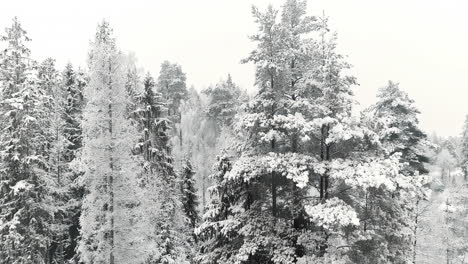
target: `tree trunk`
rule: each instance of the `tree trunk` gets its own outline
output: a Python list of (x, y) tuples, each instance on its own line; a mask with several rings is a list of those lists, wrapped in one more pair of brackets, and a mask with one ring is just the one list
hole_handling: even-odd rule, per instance
[[(321, 129), (320, 156), (322, 161), (330, 161), (330, 146), (325, 142), (328, 136), (328, 132), (330, 128), (329, 125), (322, 125)], [(329, 183), (328, 170), (324, 174), (320, 176), (320, 200), (323, 204), (329, 197), (328, 189), (329, 187)], [(319, 246), (319, 256), (324, 256), (328, 247), (328, 236), (322, 227), (322, 231), (324, 232), (325, 236), (324, 242)]]
[[(329, 185), (329, 179), (328, 170), (326, 170), (324, 177), (325, 177), (324, 182), (324, 198), (326, 201), (329, 197), (329, 191), (328, 193)], [(329, 161), (330, 159), (330, 147), (328, 144), (326, 147), (326, 160)]]
[[(321, 161), (324, 161), (325, 153), (325, 142), (324, 133), (325, 127), (326, 126), (322, 125), (321, 130), (320, 150), (320, 155)], [(320, 175), (320, 181), (319, 185), (320, 191), (320, 200), (323, 201), (324, 197), (324, 175)]]
[[(60, 147), (57, 151), (57, 182), (60, 187), (61, 185), (61, 179), (60, 162)], [(59, 129), (57, 126), (56, 132), (56, 136), (57, 142), (59, 139)]]
[(418, 213), (419, 203), (419, 199), (417, 199), (415, 207), (416, 214), (415, 215), (415, 222), (414, 231), (413, 252), (413, 264), (416, 264), (416, 259), (417, 255), (416, 251), (417, 247), (417, 239), (418, 223), (419, 211)]
[[(273, 171), (271, 174), (271, 183), (272, 203), (272, 216), (276, 218), (277, 208), (277, 188), (276, 183), (275, 174)], [(272, 93), (274, 90), (274, 73), (270, 73), (270, 86)], [(271, 139), (271, 151), (274, 152), (275, 150), (275, 139)], [(274, 115), (275, 111), (275, 107), (273, 103), (272, 110), (272, 115)]]
[[(276, 217), (277, 213), (277, 195), (276, 176), (275, 172), (272, 172), (271, 175), (271, 184), (272, 202), (272, 216), (275, 217)], [(271, 142), (271, 150), (274, 151), (275, 149), (275, 142), (274, 138)]]
[(183, 144), (182, 129), (182, 127), (179, 128), (179, 134), (180, 146), (182, 149)]
[[(114, 170), (113, 155), (113, 124), (112, 120), (113, 116), (112, 105), (112, 97), (111, 102), (108, 106), (109, 126), (110, 145), (109, 160), (110, 174), (108, 178), (109, 196), (110, 197), (109, 204), (110, 229), (109, 236), (110, 251), (109, 256), (109, 264), (114, 264), (114, 195), (113, 184), (114, 180), (113, 175)], [(112, 81), (109, 77), (109, 88), (112, 92)], [(111, 64), (109, 64), (109, 74), (112, 74)]]
[(203, 173), (202, 178), (202, 208), (203, 212), (204, 212), (206, 204), (206, 189), (205, 191), (206, 187), (206, 183), (205, 185), (206, 178), (205, 173)]

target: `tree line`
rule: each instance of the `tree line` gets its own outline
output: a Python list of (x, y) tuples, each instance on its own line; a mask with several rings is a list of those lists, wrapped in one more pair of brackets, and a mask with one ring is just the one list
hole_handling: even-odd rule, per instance
[[(429, 202), (434, 185), (428, 174), (432, 158), (428, 150), (435, 150), (441, 165), (447, 158), (418, 126), (418, 111), (414, 102), (398, 83), (390, 81), (378, 91), (377, 103), (356, 114), (353, 90), (358, 80), (348, 72), (351, 66), (337, 50), (337, 34), (329, 28), (329, 17), (307, 15), (305, 0), (285, 0), (280, 9), (270, 6), (264, 11), (253, 6), (252, 14), (259, 30), (250, 38), (257, 47), (241, 62), (255, 64), (256, 94), (250, 94), (236, 85), (231, 76), (201, 91), (186, 85), (186, 75), (177, 63), (163, 62), (157, 79), (140, 69), (134, 56), (121, 52), (108, 22), (99, 23), (89, 49), (86, 69), (75, 68), (70, 62), (60, 71), (52, 58), (39, 62), (32, 59), (27, 34), (16, 17), (0, 39), (6, 47), (0, 54), (0, 257), (1, 263), (111, 263), (275, 263), (417, 263), (422, 205)], [(466, 121), (459, 164), (468, 175), (468, 126)], [(467, 233), (466, 219), (456, 225), (462, 235)], [(452, 250), (452, 256), (464, 254), (466, 247), (461, 246)], [(468, 211), (459, 211), (466, 218)]]

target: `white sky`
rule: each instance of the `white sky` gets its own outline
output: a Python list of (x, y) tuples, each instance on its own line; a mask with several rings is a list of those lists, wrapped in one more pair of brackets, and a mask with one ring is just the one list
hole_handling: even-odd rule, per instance
[[(9, 27), (12, 17), (17, 15), (32, 39), (31, 47), (34, 58), (41, 60), (47, 57), (55, 58), (60, 68), (68, 61), (84, 67), (89, 41), (93, 37), (97, 23), (106, 18), (114, 29), (121, 50), (135, 52), (140, 65), (156, 77), (162, 60), (167, 60), (180, 63), (187, 74), (188, 83), (200, 90), (231, 73), (233, 80), (243, 88), (252, 90), (254, 79), (254, 66), (240, 64), (240, 60), (246, 57), (253, 47), (247, 36), (255, 32), (256, 28), (250, 12), (253, 4), (264, 8), (269, 2), (278, 7), (284, 2), (277, 0), (191, 0), (153, 0), (111, 1), (84, 0), (78, 1), (56, 0), (29, 1), (21, 0), (9, 1), (3, 0), (0, 7), (0, 28)], [(374, 102), (377, 89), (385, 84), (389, 79), (400, 82), (400, 87), (409, 93), (422, 113), (420, 117), (421, 125), (428, 133), (435, 131), (442, 136), (454, 136), (460, 133), (465, 114), (468, 114), (468, 3), (464, 0), (398, 0), (386, 1), (364, 0), (309, 0), (308, 7), (310, 14), (320, 15), (323, 9), (331, 18), (331, 26), (338, 31), (340, 51), (348, 56), (348, 61), (354, 65), (354, 72), (360, 84), (355, 90), (359, 102), (364, 107)]]

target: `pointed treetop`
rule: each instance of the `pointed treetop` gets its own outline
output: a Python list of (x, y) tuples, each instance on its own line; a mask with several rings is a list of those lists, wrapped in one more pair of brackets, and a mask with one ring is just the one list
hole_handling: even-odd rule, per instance
[(31, 41), (31, 40), (28, 36), (27, 38), (27, 33), (22, 27), (17, 17), (14, 17), (12, 21), (13, 22), (11, 27), (5, 29), (5, 35), (1, 37), (1, 40), (5, 41), (9, 41), (10, 45), (14, 44), (15, 46), (20, 44), (23, 41)]
[(109, 22), (105, 20), (104, 20), (99, 24), (98, 24), (96, 33), (95, 38), (95, 44), (111, 43), (111, 44), (115, 45), (115, 39), (113, 36), (113, 30), (110, 26)]
[(227, 78), (226, 82), (228, 85), (232, 85), (233, 83), (232, 78), (230, 73), (229, 72)]

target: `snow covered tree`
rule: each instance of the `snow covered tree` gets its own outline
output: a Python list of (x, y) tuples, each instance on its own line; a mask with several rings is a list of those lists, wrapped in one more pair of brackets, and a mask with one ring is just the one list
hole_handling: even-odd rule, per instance
[(64, 252), (66, 261), (77, 258), (77, 254), (76, 250), (78, 242), (79, 232), (80, 227), (79, 222), (81, 211), (81, 204), (84, 194), (84, 189), (82, 185), (76, 181), (82, 172), (70, 165), (76, 161), (82, 146), (82, 132), (81, 123), (84, 104), (84, 99), (83, 90), (87, 82), (87, 77), (85, 72), (80, 69), (74, 70), (72, 63), (67, 63), (61, 75), (61, 86), (64, 103), (63, 104), (63, 135), (66, 139), (68, 143), (65, 147), (63, 155), (68, 167), (69, 173), (68, 195), (67, 220), (66, 222), (68, 227)]
[[(259, 26), (259, 32), (251, 38), (259, 44), (246, 61), (256, 63), (256, 81), (259, 91), (240, 116), (236, 127), (241, 143), (239, 157), (235, 157), (229, 167), (218, 174), (220, 178), (215, 185), (218, 190), (203, 218), (203, 222), (197, 232), (205, 242), (197, 259), (201, 263), (362, 263), (364, 244), (372, 245), (372, 235), (380, 226), (368, 221), (368, 193), (378, 191), (389, 197), (397, 192), (408, 196), (421, 186), (418, 178), (413, 181), (401, 173), (400, 154), (391, 155), (382, 148), (377, 134), (352, 115), (354, 101), (351, 90), (356, 78), (343, 74), (351, 67), (337, 51), (336, 34), (330, 33), (326, 16), (320, 19), (306, 16), (306, 1), (287, 0), (282, 9), (281, 22), (277, 22), (278, 11), (270, 7), (263, 13), (254, 8), (253, 13)], [(384, 253), (378, 262), (373, 262), (371, 257), (364, 263), (380, 263), (392, 261), (393, 255)], [(218, 202), (227, 196), (226, 189), (232, 198), (228, 203)], [(384, 204), (375, 204), (373, 208), (383, 211)], [(374, 248), (369, 254), (378, 255), (380, 248)], [(220, 211), (226, 212), (222, 218), (218, 217)]]
[(446, 138), (440, 146), (442, 148), (444, 148), (448, 150), (450, 154), (454, 157), (455, 161), (455, 166), (460, 166), (461, 162), (461, 155), (462, 149), (460, 148), (461, 142), (461, 138), (457, 137), (452, 137), (450, 136)]
[(64, 261), (65, 257), (65, 247), (69, 246), (68, 241), (68, 230), (69, 218), (68, 211), (70, 198), (69, 194), (69, 190), (73, 178), (66, 159), (66, 150), (70, 145), (65, 132), (65, 113), (66, 97), (61, 83), (59, 74), (55, 67), (55, 60), (48, 58), (41, 63), (38, 67), (37, 74), (37, 82), (39, 91), (43, 94), (44, 101), (42, 102), (43, 114), (40, 118), (40, 122), (44, 132), (42, 139), (43, 146), (44, 168), (45, 172), (44, 177), (44, 194), (45, 198), (43, 202), (49, 210), (49, 214), (54, 217), (50, 221), (49, 226), (51, 233), (46, 263), (59, 263)]
[(180, 131), (178, 137), (173, 137), (172, 140), (174, 147), (173, 151), (176, 165), (181, 172), (184, 168), (186, 159), (189, 158), (195, 172), (194, 179), (196, 183), (197, 194), (200, 198), (200, 206), (199, 210), (202, 211), (206, 204), (209, 198), (207, 194), (207, 188), (210, 184), (210, 180), (208, 176), (211, 174), (212, 162), (216, 156), (215, 148), (217, 141), (217, 137), (214, 122), (205, 116), (204, 110), (207, 106), (208, 97), (202, 93), (200, 94), (191, 86), (187, 100), (183, 101), (180, 106), (181, 114), (180, 124), (176, 124), (176, 128)]
[(462, 135), (461, 144), (462, 151), (461, 152), (461, 166), (463, 170), (464, 174), (465, 180), (468, 180), (468, 114), (465, 118)]
[(0, 38), (7, 46), (0, 54), (0, 121), (2, 125), (0, 133), (0, 239), (0, 257), (3, 263), (42, 263), (47, 260), (47, 252), (50, 242), (50, 228), (49, 224), (52, 217), (44, 205), (45, 189), (45, 161), (43, 148), (44, 144), (43, 137), (45, 132), (40, 120), (44, 115), (42, 105), (46, 100), (34, 80), (35, 63), (30, 57), (30, 51), (26, 45), (29, 39), (17, 18), (13, 18), (12, 27), (6, 28), (5, 34)]
[(139, 108), (135, 109), (136, 115), (140, 122), (141, 130), (144, 134), (139, 145), (141, 152), (145, 158), (145, 160), (152, 161), (156, 157), (164, 163), (161, 164), (166, 164), (171, 167), (167, 169), (167, 173), (171, 174), (172, 170), (170, 152), (169, 137), (167, 134), (170, 128), (170, 121), (163, 114), (165, 107), (161, 94), (155, 91), (155, 83), (151, 75), (147, 74), (143, 81), (144, 90), (142, 95), (138, 95)]
[(400, 89), (398, 83), (389, 81), (387, 86), (380, 89), (378, 96), (379, 100), (372, 108), (375, 117), (378, 121), (377, 127), (381, 141), (385, 144), (390, 154), (397, 152), (402, 153), (401, 159), (409, 164), (408, 170), (411, 172), (418, 171), (421, 175), (428, 172), (423, 165), (429, 161), (423, 152), (422, 147), (425, 144), (427, 136), (418, 126), (418, 122), (417, 115), (420, 113), (414, 105), (414, 101), (409, 98), (408, 94)]
[(86, 190), (86, 194), (82, 204), (82, 213), (80, 218), (81, 234), (81, 240), (78, 247), (81, 261), (85, 263), (142, 263), (147, 260), (150, 244), (146, 243), (147, 230), (148, 226), (145, 216), (147, 208), (151, 206), (144, 197), (146, 193), (141, 188), (141, 173), (139, 156), (132, 154), (132, 150), (137, 142), (136, 128), (132, 126), (128, 118), (127, 107), (129, 99), (125, 84), (122, 53), (118, 50), (115, 40), (112, 35), (112, 30), (107, 22), (103, 22), (98, 26), (95, 38), (91, 45), (88, 62), (89, 70), (89, 82), (83, 91), (86, 105), (83, 111), (83, 143), (81, 161), (84, 172), (82, 180)]
[(135, 54), (131, 53), (126, 55), (124, 60), (125, 62), (124, 69), (126, 73), (125, 80), (125, 87), (127, 92), (130, 99), (130, 102), (127, 107), (128, 115), (133, 119), (139, 119), (135, 116), (138, 105), (138, 101), (139, 95), (143, 93), (143, 87), (142, 82), (140, 79), (140, 71), (137, 66), (137, 59)]
[(187, 159), (183, 168), (182, 175), (182, 202), (184, 211), (189, 223), (189, 226), (193, 229), (195, 228), (199, 219), (198, 213), (197, 209), (198, 203), (197, 191), (195, 187), (195, 182), (193, 178), (195, 172), (192, 167), (190, 160)]
[(450, 243), (453, 246), (451, 254), (454, 259), (453, 262), (457, 261), (462, 264), (468, 256), (468, 246), (466, 242), (468, 238), (468, 189), (466, 185), (459, 185), (455, 190), (451, 203), (453, 207), (449, 209), (447, 213), (448, 215), (447, 220), (450, 222), (449, 229), (454, 238)]
[(206, 115), (215, 122), (217, 134), (220, 134), (221, 127), (226, 126), (232, 126), (234, 117), (237, 112), (241, 102), (240, 101), (241, 91), (239, 87), (233, 82), (230, 73), (226, 80), (222, 80), (213, 87), (210, 87), (202, 92), (209, 96), (209, 102), (208, 106), (206, 110)]
[(455, 169), (456, 163), (455, 157), (451, 154), (449, 150), (445, 148), (444, 148), (436, 155), (435, 160), (435, 164), (439, 166), (441, 169), (441, 180), (443, 180), (446, 186), (451, 184), (451, 170)]
[[(283, 37), (285, 33), (284, 25), (277, 22), (277, 11), (270, 5), (264, 14), (254, 7), (253, 14), (259, 26), (259, 32), (251, 38), (259, 45), (244, 62), (253, 62), (257, 65), (256, 76), (256, 83), (259, 88), (258, 93), (248, 105), (237, 126), (238, 132), (246, 142), (240, 155), (231, 165), (221, 158), (215, 183), (211, 189), (214, 196), (204, 216), (204, 222), (197, 231), (202, 239), (206, 240), (198, 259), (202, 263), (291, 263), (297, 261), (297, 256), (303, 254), (295, 241), (300, 234), (291, 222), (298, 214), (294, 207), (289, 206), (301, 191), (296, 189), (296, 186), (303, 187), (307, 184), (309, 177), (307, 164), (312, 162), (313, 158), (291, 147), (290, 135), (303, 133), (307, 129), (302, 126), (303, 116), (291, 114), (290, 107), (293, 103), (287, 92), (289, 83), (286, 76), (290, 66)], [(302, 10), (297, 14), (301, 20), (306, 3), (289, 1), (286, 5), (294, 5)], [(289, 11), (295, 8), (284, 7), (283, 17), (289, 16)], [(307, 18), (303, 21), (313, 21)]]
[(176, 134), (178, 137), (179, 145), (182, 147), (184, 139), (183, 130), (180, 126), (182, 119), (182, 114), (180, 109), (181, 105), (189, 96), (186, 84), (186, 76), (182, 69), (182, 67), (176, 63), (171, 63), (168, 61), (164, 61), (161, 65), (160, 72), (157, 81), (157, 90), (162, 96), (164, 98), (167, 112), (167, 118), (171, 121), (172, 129), (171, 131), (174, 137)]
[(87, 76), (83, 71), (79, 69), (75, 71), (72, 64), (68, 62), (62, 74), (62, 84), (66, 98), (65, 113), (65, 131), (68, 141), (72, 144), (67, 148), (66, 161), (72, 161), (76, 156), (76, 152), (82, 147), (82, 132), (81, 125), (82, 113), (84, 105), (84, 101), (83, 90), (87, 82)]
[[(370, 125), (378, 135), (383, 148), (390, 155), (400, 152), (400, 162), (406, 165), (401, 169), (401, 173), (414, 180), (423, 178), (419, 176), (428, 172), (424, 165), (430, 160), (425, 153), (425, 148), (428, 144), (426, 134), (419, 129), (417, 116), (419, 112), (415, 106), (413, 100), (409, 98), (408, 94), (401, 90), (397, 84), (389, 81), (388, 85), (379, 90), (377, 103), (368, 109), (372, 121)], [(392, 215), (392, 221), (380, 221), (380, 236), (387, 245), (387, 250), (394, 263), (403, 263), (410, 259), (414, 264), (416, 260), (417, 236), (419, 207), (422, 199), (427, 199), (427, 188), (421, 187), (415, 191), (416, 197), (406, 196), (401, 196), (397, 193), (387, 193), (377, 192), (369, 193), (369, 199), (387, 205), (378, 210), (374, 210), (370, 217), (376, 219), (385, 215)], [(407, 236), (408, 229), (413, 230), (411, 238)], [(387, 232), (390, 227), (394, 232)], [(412, 253), (409, 258), (409, 247)]]
[(217, 162), (214, 166), (216, 171), (210, 177), (214, 184), (209, 189), (212, 198), (206, 208), (206, 212), (203, 216), (203, 221), (200, 227), (195, 230), (197, 236), (202, 242), (200, 246), (200, 251), (195, 258), (195, 263), (229, 263), (231, 256), (236, 253), (236, 245), (231, 242), (236, 232), (232, 232), (231, 228), (237, 224), (237, 221), (232, 218), (234, 207), (242, 197), (242, 184), (238, 181), (226, 181), (225, 177), (232, 168), (231, 158), (225, 155), (217, 157)]
[(174, 119), (174, 122), (180, 122), (180, 113), (179, 108), (182, 100), (186, 99), (188, 95), (186, 84), (186, 75), (182, 70), (181, 66), (175, 63), (171, 63), (168, 61), (164, 61), (161, 65), (161, 67), (158, 79), (157, 84), (158, 91), (162, 94), (167, 103), (167, 116)]
[(213, 133), (204, 134), (200, 131), (204, 129), (207, 124), (203, 114), (204, 102), (194, 87), (191, 87), (186, 100), (182, 101), (179, 106), (180, 114), (180, 119), (174, 126), (178, 131), (177, 137), (173, 137), (174, 150), (174, 154), (176, 158), (183, 166), (183, 162), (187, 153), (192, 152), (194, 148), (198, 148), (200, 144), (209, 143), (207, 142), (203, 142), (205, 138), (212, 138)]
[(139, 129), (142, 133), (138, 148), (138, 153), (143, 156), (145, 173), (144, 188), (146, 192), (146, 196), (154, 206), (146, 212), (150, 222), (149, 243), (151, 251), (147, 259), (147, 263), (185, 263), (189, 254), (188, 240), (190, 236), (189, 229), (184, 217), (182, 199), (176, 173), (174, 167), (174, 161), (171, 155), (170, 137), (171, 121), (167, 118), (165, 105), (161, 94), (156, 92), (154, 79), (148, 74), (143, 81), (143, 93), (138, 95), (137, 106), (135, 112), (139, 125)]

